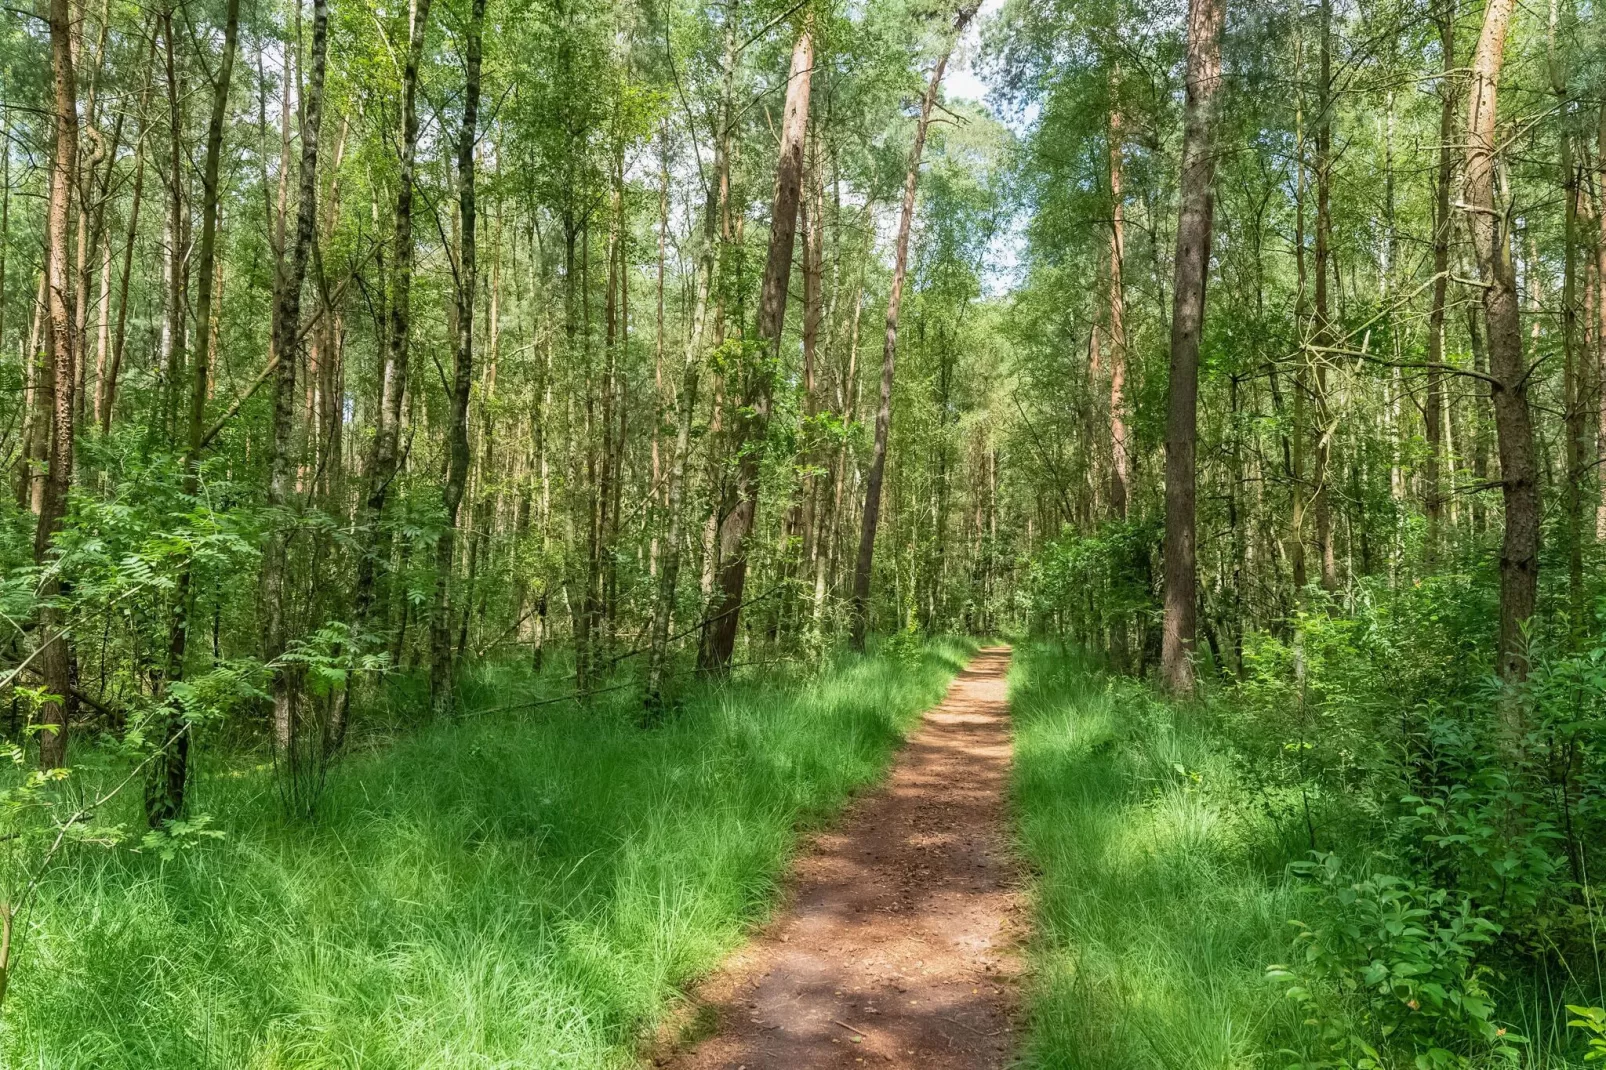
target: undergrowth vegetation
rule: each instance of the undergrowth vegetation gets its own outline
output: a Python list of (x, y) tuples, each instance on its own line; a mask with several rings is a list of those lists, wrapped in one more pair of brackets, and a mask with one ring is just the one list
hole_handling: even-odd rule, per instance
[(1038, 917), (1032, 1058), (1044, 1067), (1343, 1067), (1358, 1070), (1577, 1066), (1606, 1049), (1605, 928), (1595, 874), (1606, 861), (1606, 651), (1595, 645), (1575, 655), (1536, 650), (1531, 680), (1499, 689), (1467, 668), (1465, 655), (1479, 646), (1445, 591), (1424, 585), (1342, 615), (1311, 611), (1285, 636), (1249, 635), (1242, 680), (1217, 687), (1203, 703), (1178, 707), (1071, 647), (1041, 645), (1022, 650), (1011, 683), (1017, 723), (1017, 798), (1026, 853), (1035, 868)]
[[(634, 689), (599, 698), (583, 710), (568, 702), (510, 711), (498, 707), (565, 688), (568, 681), (485, 668), (461, 689), (466, 712), (372, 746), (334, 770), (316, 822), (286, 822), (268, 766), (204, 761), (193, 805), (217, 819), (210, 833), (176, 844), (72, 845), (59, 855), (18, 929), (18, 965), (0, 1034), (5, 1066), (248, 1070), (333, 1068), (598, 1067), (631, 1065), (634, 1046), (688, 980), (711, 967), (764, 912), (799, 828), (826, 818), (879, 773), (918, 711), (934, 702), (973, 648), (956, 640), (837, 660), (821, 671), (771, 669), (724, 687), (688, 689), (676, 712), (644, 729)], [(90, 781), (127, 769), (84, 753), (72, 779)], [(118, 799), (128, 813), (96, 815), (97, 825), (138, 824), (137, 800)]]
[(1265, 980), (1266, 965), (1286, 953), (1285, 920), (1294, 913), (1298, 893), (1276, 861), (1296, 845), (1279, 842), (1278, 828), (1241, 807), (1241, 781), (1230, 750), (1135, 681), (1104, 675), (1074, 647), (1035, 645), (1018, 649), (1010, 680), (1016, 731), (1015, 795), (1025, 855), (1034, 870), (1035, 919), (1030, 1059), (1036, 1066), (1085, 1070), (1246, 1065), (1270, 1030), (1296, 1025), (1294, 1008), (1274, 1000)]

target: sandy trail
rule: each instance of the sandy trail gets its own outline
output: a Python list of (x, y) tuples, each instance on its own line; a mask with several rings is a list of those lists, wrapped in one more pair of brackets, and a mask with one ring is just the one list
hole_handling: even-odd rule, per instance
[(955, 680), (943, 702), (927, 712), (881, 789), (855, 802), (838, 828), (819, 836), (793, 869), (789, 905), (767, 929), (728, 961), (695, 995), (711, 1034), (692, 1047), (658, 1056), (654, 1064), (685, 1070), (794, 1070), (875, 1065), (925, 1070), (984, 1070), (1009, 1064), (1015, 1045), (1017, 876), (1006, 834), (1010, 738), (1006, 682), (1009, 648), (984, 649)]

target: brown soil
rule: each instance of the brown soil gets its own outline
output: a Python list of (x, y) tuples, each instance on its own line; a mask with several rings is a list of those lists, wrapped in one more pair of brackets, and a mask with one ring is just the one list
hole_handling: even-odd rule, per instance
[[(794, 867), (789, 907), (696, 992), (679, 1051), (671, 1047), (652, 1062), (679, 1070), (792, 1070), (886, 1066), (924, 1070), (985, 1070), (1008, 1065), (1014, 1046), (1017, 879), (1004, 829), (1010, 742), (1005, 679), (1009, 649), (985, 649), (955, 681), (943, 703), (931, 710), (900, 754), (886, 786), (852, 805), (839, 828), (820, 836)], [(706, 1037), (687, 1047), (691, 1033)]]

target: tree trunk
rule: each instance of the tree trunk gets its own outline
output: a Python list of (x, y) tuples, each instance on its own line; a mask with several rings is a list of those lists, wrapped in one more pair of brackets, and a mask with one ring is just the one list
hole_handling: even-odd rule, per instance
[(35, 294), (28, 338), (25, 349), (24, 418), (18, 476), (18, 506), (38, 515), (41, 510), (49, 451), (49, 440), (53, 409), (51, 403), (53, 372), (49, 361), (52, 350), (50, 346), (48, 286), (50, 277), (47, 225), (47, 244)]
[(1437, 15), (1443, 70), (1439, 86), (1441, 100), (1438, 165), (1435, 189), (1434, 228), (1432, 243), (1434, 279), (1428, 331), (1425, 412), (1426, 455), (1423, 469), (1426, 530), (1424, 558), (1429, 571), (1437, 564), (1441, 535), (1443, 506), (1441, 464), (1444, 453), (1443, 438), (1444, 384), (1443, 371), (1445, 326), (1451, 232), (1450, 189), (1453, 178), (1454, 94), (1451, 78), (1455, 62), (1454, 30), (1455, 22), (1454, 0), (1447, 0)]
[(1108, 136), (1111, 213), (1109, 295), (1109, 321), (1110, 379), (1109, 421), (1112, 455), (1110, 498), (1111, 513), (1119, 520), (1127, 516), (1130, 474), (1124, 390), (1127, 363), (1123, 277), (1124, 231), (1123, 115), (1120, 100), (1120, 71), (1118, 65), (1112, 72), (1110, 81), (1111, 103)]
[[(140, 99), (141, 135), (134, 142), (134, 172), (128, 221), (124, 241), (119, 279), (116, 319), (108, 366), (104, 376), (97, 385), (96, 416), (103, 436), (109, 432), (126, 341), (129, 291), (142, 197), (145, 167), (145, 135), (149, 125), (146, 105), (153, 78), (147, 76)], [(153, 31), (146, 61), (148, 69), (154, 69), (156, 35)]]
[(771, 232), (755, 330), (762, 351), (746, 370), (741, 406), (734, 419), (733, 452), (739, 457), (734, 505), (723, 518), (718, 531), (719, 565), (698, 667), (707, 674), (725, 674), (729, 669), (734, 652), (745, 588), (749, 542), (757, 511), (760, 467), (768, 425), (774, 377), (773, 364), (778, 358), (794, 249), (813, 63), (813, 20), (806, 21), (793, 50), (786, 93), (771, 219)]
[(1176, 695), (1192, 694), (1194, 678), (1191, 656), (1195, 641), (1196, 603), (1196, 562), (1195, 529), (1198, 356), (1212, 233), (1214, 158), (1213, 152), (1214, 100), (1221, 81), (1221, 38), (1224, 19), (1224, 0), (1190, 0), (1184, 138), (1174, 276), (1166, 453), (1165, 590), (1162, 672), (1166, 686)]
[[(1305, 221), (1308, 192), (1304, 124), (1303, 93), (1295, 93), (1295, 192), (1294, 247), (1296, 278), (1295, 331), (1300, 340), (1301, 348), (1292, 383), (1291, 429), (1282, 439), (1290, 488), (1290, 528), (1288, 542), (1294, 606), (1302, 606), (1308, 578), (1305, 539), (1305, 517), (1308, 489), (1305, 474), (1307, 388), (1309, 356), (1307, 351), (1308, 277)], [(1295, 49), (1295, 79), (1303, 81), (1303, 33), (1296, 26)], [(1273, 365), (1270, 383), (1273, 399), (1280, 406), (1276, 369)]]
[(704, 240), (682, 376), (678, 425), (668, 484), (667, 529), (660, 555), (657, 598), (653, 610), (644, 707), (649, 716), (656, 716), (663, 706), (664, 681), (668, 662), (669, 629), (676, 598), (683, 525), (683, 501), (709, 297), (715, 265), (716, 237), (716, 194), (711, 189), (704, 231)]
[(184, 93), (177, 68), (176, 42), (173, 25), (173, 9), (170, 5), (161, 14), (168, 105), (169, 153), (167, 182), (169, 198), (166, 324), (162, 360), (163, 393), (159, 429), (163, 436), (176, 436), (180, 377), (186, 361), (187, 301), (187, 257), (184, 247), (188, 222), (186, 216), (182, 101)]
[[(1597, 134), (1596, 163), (1597, 168), (1595, 213), (1598, 232), (1595, 251), (1596, 259), (1595, 282), (1595, 327), (1597, 398), (1597, 473), (1606, 473), (1601, 464), (1606, 462), (1606, 101), (1602, 102), (1599, 112)], [(1606, 543), (1606, 474), (1598, 474), (1600, 493), (1596, 518), (1596, 540)]]
[[(70, 240), (72, 195), (77, 182), (78, 128), (69, 0), (50, 0), (48, 12), (53, 74), (55, 137), (47, 215), (47, 300), (54, 388), (50, 416), (49, 455), (35, 537), (34, 556), (36, 564), (45, 565), (53, 538), (63, 524), (72, 480), (73, 462), (75, 338), (71, 287)], [(41, 590), (43, 605), (39, 621), (39, 670), (52, 700), (41, 705), (37, 720), (46, 729), (39, 735), (39, 758), (42, 769), (56, 768), (66, 763), (72, 689), (73, 656), (65, 612), (55, 604), (63, 589), (59, 576), (51, 572)]]
[(979, 5), (973, 3), (959, 9), (950, 37), (931, 75), (922, 102), (906, 174), (885, 327), (879, 406), (875, 423), (871, 463), (867, 476), (859, 545), (855, 566), (851, 607), (851, 643), (855, 650), (864, 651), (869, 627), (871, 589), (875, 540), (878, 525), (889, 436), (899, 315), (907, 271), (909, 240), (915, 204), (921, 159), (940, 85), (955, 43), (973, 17)]
[[(216, 269), (216, 243), (220, 198), (220, 167), (229, 91), (237, 45), (240, 0), (226, 0), (223, 49), (214, 77), (212, 108), (209, 119), (202, 182), (202, 229), (199, 250), (196, 323), (209, 324), (212, 315)], [(164, 694), (159, 746), (147, 772), (144, 812), (152, 829), (181, 816), (184, 807), (190, 737), (181, 707)], [(208, 346), (198, 343), (193, 362), (183, 491), (193, 499), (199, 492), (199, 473), (210, 371)], [(187, 560), (177, 577), (163, 686), (164, 692), (183, 678), (190, 620), (194, 610), (191, 565)]]
[[(1585, 425), (1577, 340), (1577, 238), (1581, 183), (1574, 161), (1574, 146), (1571, 130), (1564, 122), (1559, 134), (1558, 177), (1563, 199), (1564, 222), (1562, 258), (1563, 276), (1561, 316), (1563, 363), (1565, 530), (1568, 557), (1569, 635), (1574, 644), (1581, 639), (1584, 625), (1583, 546), (1584, 465)], [(1550, 0), (1548, 64), (1551, 89), (1557, 99), (1559, 114), (1566, 116), (1569, 96), (1566, 73), (1557, 43), (1559, 0)]]
[(805, 575), (812, 574), (817, 556), (816, 519), (819, 490), (816, 469), (817, 418), (819, 410), (818, 382), (819, 342), (824, 313), (823, 282), (824, 183), (821, 171), (822, 155), (820, 140), (817, 136), (812, 139), (812, 157), (807, 169), (808, 198), (800, 207), (800, 220), (803, 233), (802, 265), (803, 287), (803, 319), (802, 328), (804, 415), (799, 462), (802, 469), (800, 526), (802, 538), (801, 557)]
[[(5, 337), (6, 317), (5, 312), (7, 252), (9, 243), (2, 237), (9, 234), (10, 207), (10, 151), (0, 151), (0, 353), (5, 352)], [(0, 102), (0, 144), (9, 145), (11, 135), (9, 102)], [(26, 362), (30, 355), (24, 354), (22, 360)]]
[[(419, 123), (416, 104), (419, 74), (431, 0), (414, 0), (410, 10), (408, 48), (402, 83), (402, 133), (394, 224), (393, 255), (385, 347), (376, 400), (374, 440), (367, 467), (366, 485), (357, 520), (361, 548), (357, 563), (353, 619), (360, 639), (373, 622), (379, 564), (389, 545), (381, 530), (388, 494), (400, 468), (400, 434), (410, 352), (410, 305), (414, 257), (413, 206)], [(337, 748), (344, 740), (350, 685), (337, 704), (331, 731), (331, 744)]]
[(1505, 211), (1496, 201), (1497, 111), (1498, 86), (1514, 0), (1489, 0), (1471, 69), (1464, 195), (1483, 291), (1489, 365), (1505, 511), (1505, 529), (1500, 561), (1501, 586), (1497, 670), (1506, 679), (1524, 679), (1528, 666), (1523, 629), (1534, 613), (1537, 592), (1540, 503), (1534, 433), (1528, 399), (1528, 379), (1522, 350), (1515, 275)]
[(1336, 426), (1329, 409), (1328, 373), (1329, 351), (1334, 342), (1328, 286), (1333, 269), (1331, 250), (1331, 190), (1333, 109), (1331, 59), (1332, 45), (1331, 0), (1322, 0), (1320, 7), (1320, 40), (1318, 82), (1318, 111), (1315, 136), (1315, 170), (1317, 209), (1314, 257), (1314, 369), (1310, 381), (1315, 420), (1312, 460), (1312, 515), (1313, 541), (1318, 557), (1319, 576), (1322, 589), (1331, 592), (1337, 588), (1336, 560), (1329, 470), (1331, 466), (1331, 442)]
[(431, 632), (432, 658), (430, 680), (432, 708), (437, 715), (451, 713), (454, 700), (452, 651), (450, 637), (451, 604), (450, 593), (458, 516), (471, 460), (468, 436), (468, 410), (472, 383), (474, 310), (477, 284), (475, 152), (478, 134), (477, 117), (481, 84), (482, 36), (486, 0), (473, 0), (467, 33), (464, 102), (457, 157), (459, 205), (461, 235), (456, 302), (456, 355), (448, 432), (449, 460), (443, 498), (447, 524), (437, 545), (435, 610)]
[[(316, 220), (317, 167), (327, 53), (328, 0), (313, 0), (314, 14), (311, 79), (305, 88), (296, 229), (289, 257), (281, 260), (276, 275), (271, 343), (277, 357), (272, 398), (272, 435), (267, 506), (280, 514), (289, 507), (292, 495), (294, 414), (302, 292)], [(276, 664), (288, 647), (288, 546), (293, 532), (281, 514), (265, 545), (261, 573), (264, 661), (272, 667), (270, 688), (273, 704), (273, 738), (277, 756), (292, 791), (297, 793), (304, 770), (301, 749), (307, 746), (298, 730), (296, 682), (292, 669)], [(298, 806), (310, 800), (293, 796), (292, 803)], [(321, 751), (322, 740), (310, 742)]]

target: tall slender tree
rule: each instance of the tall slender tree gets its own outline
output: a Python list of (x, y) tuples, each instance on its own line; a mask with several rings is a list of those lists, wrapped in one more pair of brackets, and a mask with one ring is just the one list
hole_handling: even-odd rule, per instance
[[(52, 67), (55, 138), (51, 164), (47, 214), (46, 295), (49, 323), (49, 362), (45, 372), (52, 381), (48, 458), (34, 541), (34, 562), (48, 568), (52, 539), (63, 525), (73, 478), (76, 345), (72, 316), (71, 206), (78, 179), (78, 124), (72, 17), (69, 0), (50, 0), (48, 12)], [(48, 769), (66, 764), (72, 695), (73, 653), (65, 613), (57, 602), (64, 590), (59, 573), (48, 571), (41, 593), (39, 664), (49, 698), (41, 707), (37, 721), (46, 728), (40, 737), (39, 765)]]
[[(202, 176), (202, 229), (198, 254), (197, 324), (210, 324), (214, 305), (217, 261), (217, 235), (221, 190), (221, 162), (226, 118), (238, 37), (240, 0), (226, 0), (223, 47), (213, 78), (213, 91)], [(180, 816), (184, 808), (189, 765), (190, 733), (181, 708), (167, 694), (158, 748), (148, 772), (145, 799), (146, 820), (154, 829)], [(211, 372), (209, 347), (204, 340), (197, 346), (193, 360), (184, 460), (184, 493), (192, 499), (199, 493), (201, 454), (204, 444), (206, 405)], [(183, 679), (194, 605), (192, 560), (180, 569), (173, 598), (164, 685), (168, 689)]]
[(755, 327), (758, 351), (744, 361), (742, 391), (732, 439), (737, 468), (732, 502), (719, 524), (716, 593), (711, 603), (698, 664), (705, 673), (724, 674), (731, 666), (745, 593), (751, 535), (757, 511), (760, 473), (773, 397), (774, 366), (779, 354), (794, 249), (814, 61), (814, 29), (812, 12), (807, 12), (792, 52), (780, 136), (780, 143), (771, 216), (771, 232)]
[(898, 338), (898, 328), (908, 263), (908, 252), (922, 155), (942, 79), (956, 42), (980, 6), (973, 3), (961, 7), (926, 86), (910, 152), (895, 245), (892, 278), (885, 323), (879, 399), (870, 464), (866, 479), (858, 552), (854, 570), (850, 640), (856, 650), (864, 650), (870, 623), (870, 598), (876, 535), (878, 529), (892, 414), (892, 394)]
[(1528, 673), (1525, 628), (1535, 611), (1537, 595), (1540, 506), (1537, 457), (1528, 393), (1530, 380), (1521, 342), (1516, 278), (1506, 209), (1496, 199), (1496, 175), (1500, 153), (1497, 114), (1500, 79), (1513, 6), (1512, 0), (1489, 0), (1471, 66), (1463, 195), (1481, 281), (1491, 388), (1494, 407), (1505, 523), (1500, 559), (1500, 612), (1496, 667), (1504, 679), (1523, 679)]
[[(374, 407), (375, 429), (357, 521), (360, 542), (354, 593), (354, 625), (363, 634), (372, 626), (380, 561), (387, 543), (382, 530), (385, 509), (401, 463), (401, 430), (411, 344), (411, 313), (414, 254), (413, 223), (419, 120), (417, 109), (418, 84), (432, 0), (410, 0), (407, 51), (402, 73), (399, 163), (390, 260), (390, 292), (386, 298), (386, 323), (382, 336), (383, 354)], [(338, 698), (330, 742), (338, 748), (345, 735), (350, 694), (349, 685)]]
[(1165, 469), (1165, 598), (1162, 643), (1162, 674), (1168, 688), (1177, 695), (1191, 694), (1194, 684), (1192, 657), (1196, 633), (1197, 564), (1195, 538), (1198, 357), (1213, 228), (1214, 137), (1216, 98), (1221, 80), (1221, 39), (1225, 15), (1224, 0), (1191, 0), (1189, 8), (1183, 153), (1174, 273)]
[[(284, 514), (291, 506), (294, 468), (294, 405), (301, 338), (301, 301), (317, 216), (319, 142), (328, 51), (328, 0), (313, 0), (312, 69), (303, 96), (296, 227), (288, 257), (282, 259), (275, 280), (271, 343), (274, 354), (272, 405), (272, 430), (267, 505), (279, 515), (265, 546), (261, 573), (262, 645), (264, 660), (273, 667), (270, 686), (274, 746), (285, 773), (289, 792), (300, 794), (312, 749), (322, 752), (322, 741), (301, 739), (297, 672), (279, 662), (290, 644), (289, 546), (295, 527)], [(297, 797), (291, 805), (304, 806), (306, 801)]]
[(1455, 90), (1452, 79), (1455, 68), (1455, 0), (1445, 0), (1434, 11), (1439, 33), (1442, 66), (1439, 82), (1440, 114), (1434, 204), (1432, 247), (1434, 273), (1428, 329), (1424, 427), (1427, 450), (1423, 466), (1426, 561), (1430, 567), (1438, 560), (1444, 504), (1441, 467), (1443, 461), (1444, 367), (1446, 318), (1452, 221), (1450, 200), (1453, 175)]
[(432, 705), (437, 715), (451, 712), (454, 701), (450, 595), (459, 510), (467, 482), (471, 458), (468, 433), (469, 404), (473, 376), (475, 299), (478, 282), (476, 180), (475, 156), (478, 139), (478, 112), (481, 89), (482, 45), (486, 0), (473, 0), (465, 35), (465, 71), (462, 118), (457, 147), (457, 175), (460, 243), (457, 258), (456, 329), (454, 373), (449, 394), (448, 462), (442, 500), (447, 524), (437, 544), (435, 606), (432, 620), (430, 689)]

